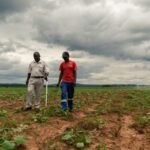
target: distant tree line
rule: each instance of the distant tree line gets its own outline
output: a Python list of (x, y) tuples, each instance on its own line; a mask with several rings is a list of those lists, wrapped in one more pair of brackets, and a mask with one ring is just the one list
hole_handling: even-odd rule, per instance
[[(142, 85), (130, 84), (104, 84), (100, 85), (96, 84), (78, 84), (75, 86), (80, 87), (135, 87), (140, 86), (144, 86), (146, 85)], [(5, 84), (0, 84), (0, 87), (26, 87), (26, 85), (24, 84), (18, 84), (14, 83), (10, 84), (5, 83), (7, 84), (3, 83)], [(49, 87), (54, 87), (57, 85), (55, 84), (50, 84)]]

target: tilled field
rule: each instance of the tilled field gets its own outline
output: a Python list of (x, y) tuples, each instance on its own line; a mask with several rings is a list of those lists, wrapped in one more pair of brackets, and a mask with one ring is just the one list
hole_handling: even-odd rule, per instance
[[(5, 98), (2, 94), (0, 102), (0, 136), (1, 134), (0, 145), (1, 149), (40, 150), (72, 150), (76, 149), (97, 150), (149, 150), (150, 148), (150, 90), (146, 89), (130, 89), (94, 88), (90, 89), (86, 88), (77, 88), (74, 103), (74, 111), (71, 113), (62, 111), (59, 107), (59, 100), (60, 92), (55, 91), (55, 89), (49, 89), (49, 104), (47, 108), (41, 107), (41, 111), (37, 114), (34, 110), (26, 112), (20, 111), (23, 104), (22, 94), (26, 94), (24, 90), (22, 92), (12, 99), (15, 89), (13, 89)], [(20, 144), (15, 138), (20, 137)], [(42, 99), (44, 102), (44, 94)], [(43, 101), (42, 106), (44, 106)]]

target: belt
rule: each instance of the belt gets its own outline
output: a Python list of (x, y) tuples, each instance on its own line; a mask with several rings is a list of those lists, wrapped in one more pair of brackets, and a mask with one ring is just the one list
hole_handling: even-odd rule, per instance
[(45, 78), (42, 76), (31, 76), (31, 78)]

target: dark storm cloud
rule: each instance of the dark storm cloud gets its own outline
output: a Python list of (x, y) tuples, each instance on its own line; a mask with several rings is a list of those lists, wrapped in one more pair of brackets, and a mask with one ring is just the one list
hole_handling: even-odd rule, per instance
[[(79, 8), (81, 12), (76, 12), (78, 8), (75, 7), (73, 10), (65, 8), (63, 10), (63, 8), (51, 14), (47, 17), (41, 16), (35, 17), (34, 23), (35, 27), (36, 25), (38, 30), (37, 36), (36, 38), (40, 41), (49, 43), (53, 43), (63, 45), (67, 47), (71, 50), (77, 50), (75, 49), (85, 50), (89, 50), (89, 52), (94, 53), (98, 53), (103, 50), (103, 45), (107, 44), (105, 39), (108, 37), (106, 37), (102, 38), (104, 34), (104, 31), (108, 29), (108, 28), (112, 25), (108, 24), (109, 19), (111, 20), (109, 16), (105, 16), (106, 11), (98, 11), (99, 15), (96, 15), (96, 11), (95, 13), (90, 12), (85, 8), (82, 10)], [(70, 15), (67, 14), (69, 13)]]
[[(115, 57), (118, 59), (123, 58), (139, 59), (140, 56), (137, 56), (136, 53), (132, 54), (129, 52), (133, 44), (138, 46), (134, 48), (139, 52), (138, 47), (142, 42), (150, 40), (150, 31), (149, 27), (150, 23), (147, 19), (149, 14), (143, 12), (139, 9), (145, 7), (149, 4), (149, 0), (132, 0), (128, 3), (122, 0), (114, 0), (106, 1), (102, 0), (98, 1), (94, 0), (77, 0), (73, 1), (65, 0), (64, 1), (58, 0), (49, 0), (37, 1), (33, 0), (29, 1), (19, 0), (1, 0), (0, 11), (2, 13), (9, 13), (22, 11), (31, 6), (30, 14), (28, 14), (33, 23), (33, 27), (37, 32), (32, 35), (35, 40), (46, 43), (50, 45), (54, 44), (64, 46), (70, 50), (78, 50), (87, 51), (92, 54), (111, 56)], [(141, 58), (147, 59), (147, 55), (141, 56)], [(135, 7), (138, 5), (139, 8)]]
[(7, 17), (7, 15), (10, 16), (8, 15), (12, 15), (12, 13), (14, 13), (21, 12), (25, 10), (31, 6), (31, 1), (29, 0), (0, 0), (0, 17)]
[[(57, 78), (59, 73), (58, 69), (61, 58), (61, 54), (63, 50), (69, 50), (70, 53), (74, 54), (72, 58), (77, 62), (79, 70), (78, 71), (78, 79), (84, 83), (136, 83), (140, 81), (142, 83), (147, 83), (149, 74), (149, 67), (147, 67), (150, 60), (150, 23), (149, 19), (150, 13), (149, 9), (150, 3), (148, 0), (98, 0), (62, 0), (0, 0), (0, 37), (0, 76), (3, 77), (0, 81), (16, 82), (20, 82), (24, 83), (24, 79), (27, 73), (28, 61), (33, 59), (32, 56), (34, 50), (38, 49), (41, 53), (43, 59), (49, 62), (50, 66), (50, 81), (57, 82)], [(14, 61), (18, 59), (18, 62)]]
[[(66, 5), (60, 3), (59, 8), (51, 13), (47, 12), (48, 16), (43, 15), (41, 14), (35, 15), (33, 21), (34, 25), (37, 29), (37, 33), (35, 39), (42, 42), (50, 44), (62, 45), (66, 47), (70, 50), (78, 50), (87, 51), (92, 54), (94, 54), (117, 57), (117, 59), (147, 59), (147, 54), (140, 56), (130, 52), (132, 45), (137, 45), (135, 48), (136, 51), (141, 51), (138, 49), (138, 45), (143, 43), (145, 41), (149, 41), (150, 39), (149, 33), (150, 31), (149, 27), (150, 23), (147, 19), (148, 15), (142, 12), (135, 7), (133, 10), (130, 7), (135, 3), (140, 5), (140, 1), (133, 1), (132, 5), (128, 7), (127, 3), (120, 2), (116, 0), (119, 4), (125, 4), (122, 6), (124, 10), (123, 14), (118, 14), (121, 12), (114, 12), (114, 10), (110, 10), (109, 5), (103, 1), (97, 2), (93, 0), (85, 1), (83, 0), (79, 2), (76, 1), (71, 3), (66, 3)], [(130, 15), (127, 14), (128, 10), (130, 13)], [(117, 15), (121, 17), (116, 18)], [(138, 20), (137, 15), (139, 15), (139, 19)]]

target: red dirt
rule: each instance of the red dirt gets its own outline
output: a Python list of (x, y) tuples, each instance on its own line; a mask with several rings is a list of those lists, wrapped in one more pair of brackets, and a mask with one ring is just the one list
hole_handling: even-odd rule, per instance
[[(64, 132), (67, 128), (70, 128), (74, 126), (79, 120), (80, 119), (84, 118), (86, 115), (82, 112), (77, 111), (73, 113), (73, 121), (71, 120), (67, 120), (67, 121), (60, 118), (54, 118), (54, 121), (47, 125), (46, 123), (45, 125), (33, 124), (31, 127), (31, 129), (33, 133), (33, 136), (35, 136), (34, 132), (36, 132), (38, 134), (35, 139), (34, 139), (39, 147), (40, 150), (42, 150), (42, 146), (43, 142), (44, 144), (47, 139), (53, 139)], [(27, 149), (31, 150), (30, 149), (31, 143), (27, 143), (26, 146), (27, 144)], [(33, 148), (35, 144), (33, 142), (32, 146)], [(63, 149), (61, 150), (67, 150), (65, 149), (67, 148)]]
[[(86, 149), (89, 150), (96, 150), (96, 148), (99, 144), (103, 143), (107, 145), (108, 150), (150, 150), (150, 144), (146, 138), (145, 134), (140, 134), (138, 131), (131, 127), (134, 123), (132, 116), (128, 115), (108, 114), (104, 114), (106, 115), (100, 116), (104, 119), (105, 123), (105, 127), (102, 129), (91, 131), (90, 134), (92, 138), (92, 144)], [(73, 114), (73, 119), (69, 120), (64, 120), (61, 118), (57, 117), (51, 118), (50, 123), (48, 124), (42, 124), (34, 123), (34, 121), (32, 125), (29, 125), (29, 128), (28, 128), (25, 136), (29, 139), (26, 145), (26, 149), (29, 150), (42, 150), (43, 142), (44, 144), (47, 140), (54, 139), (59, 135), (63, 133), (67, 128), (71, 128), (84, 118), (90, 112), (94, 111), (94, 109), (97, 105), (98, 104), (93, 104), (87, 108), (86, 112), (80, 111), (74, 111)], [(0, 106), (2, 107), (12, 111), (12, 107), (13, 108), (23, 105), (20, 101), (18, 102), (12, 102), (0, 101)], [(28, 118), (31, 114), (29, 113), (25, 114), (19, 113), (10, 116), (14, 119), (19, 119)], [(67, 148), (66, 147), (62, 145), (61, 150), (67, 150)], [(150, 132), (149, 128), (145, 130)], [(70, 147), (69, 150), (71, 150)]]
[(21, 101), (10, 101), (12, 102), (8, 101), (0, 100), (0, 108), (4, 108), (6, 110), (11, 110), (12, 108), (12, 110), (19, 107), (23, 105), (23, 102)]
[(121, 149), (124, 150), (130, 150), (128, 149), (137, 150), (150, 150), (150, 146), (148, 142), (146, 140), (144, 134), (139, 134), (134, 128), (130, 128), (132, 127), (130, 126), (134, 124), (132, 117), (128, 115), (126, 115), (121, 118), (121, 123), (122, 125), (120, 130), (119, 139), (119, 147), (123, 148)]
[[(108, 149), (109, 150), (150, 150), (150, 144), (146, 138), (144, 134), (139, 134), (138, 131), (130, 127), (135, 123), (130, 115), (123, 115), (123, 116), (115, 114), (110, 114), (112, 115), (107, 115), (103, 116), (103, 117), (107, 123), (102, 131), (98, 133), (95, 134), (98, 134), (94, 136), (100, 137), (99, 141), (100, 141), (99, 143), (105, 143)], [(93, 144), (92, 149), (96, 149), (97, 144), (95, 144), (95, 148)], [(92, 148), (90, 146), (89, 150)], [(97, 143), (99, 142), (95, 142)]]

